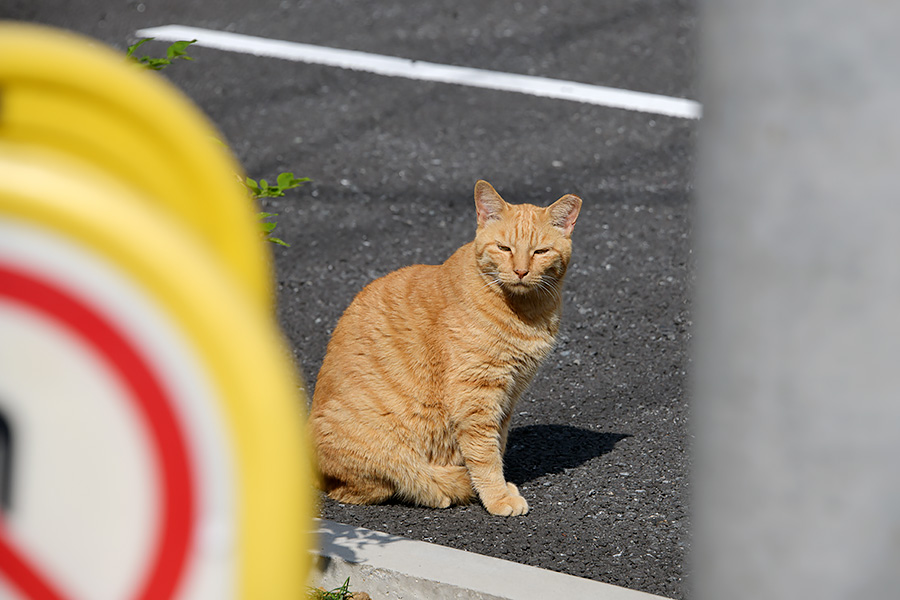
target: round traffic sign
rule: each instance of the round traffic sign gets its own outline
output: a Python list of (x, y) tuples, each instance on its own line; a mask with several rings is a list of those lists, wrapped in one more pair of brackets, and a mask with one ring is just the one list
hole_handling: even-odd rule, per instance
[[(184, 223), (122, 182), (55, 153), (0, 143), (0, 306), (1, 346), (13, 374), (0, 376), (0, 413), (11, 427), (10, 503), (0, 528), (0, 580), (32, 598), (28, 585), (37, 583), (66, 597), (120, 598), (119, 592), (150, 598), (296, 597), (302, 593), (308, 561), (306, 532), (312, 507), (311, 468), (301, 419), (303, 394), (272, 316), (238, 286), (216, 252), (196, 238)], [(64, 494), (51, 492), (58, 477), (90, 481), (82, 498), (70, 486)], [(124, 536), (103, 533), (102, 521), (116, 521)], [(126, 564), (110, 575), (109, 568), (111, 557)], [(59, 421), (66, 414), (83, 417)], [(97, 531), (93, 546), (86, 542)]]

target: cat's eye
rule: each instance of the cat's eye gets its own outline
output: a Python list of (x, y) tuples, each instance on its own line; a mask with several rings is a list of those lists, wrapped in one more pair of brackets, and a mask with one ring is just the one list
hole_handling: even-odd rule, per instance
[(505, 252), (510, 252), (511, 250), (511, 248), (507, 246), (499, 244), (497, 244), (498, 249)]
[(549, 250), (549, 248), (542, 248), (534, 250), (533, 254), (535, 255), (544, 254), (548, 252)]

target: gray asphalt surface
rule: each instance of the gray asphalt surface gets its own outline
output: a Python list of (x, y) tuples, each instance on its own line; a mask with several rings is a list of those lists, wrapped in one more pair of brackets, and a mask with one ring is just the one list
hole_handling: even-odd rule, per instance
[[(280, 213), (278, 232), (292, 247), (275, 249), (281, 323), (312, 388), (332, 327), (353, 296), (367, 281), (410, 263), (438, 263), (474, 235), (473, 184), (487, 178), (508, 201), (546, 204), (571, 191), (586, 201), (576, 227), (559, 344), (520, 403), (512, 424), (505, 470), (532, 506), (528, 516), (494, 518), (478, 505), (438, 511), (400, 505), (355, 508), (324, 500), (321, 513), (326, 518), (676, 598), (686, 596), (685, 557), (690, 544), (687, 371), (691, 318), (691, 183), (697, 122), (563, 101), (400, 79), (195, 48), (196, 62), (176, 65), (166, 72), (218, 125), (251, 176), (271, 178), (284, 169), (315, 181), (286, 197), (265, 202), (265, 210)], [(0, 17), (40, 22), (77, 30), (124, 49), (139, 28), (176, 23), (444, 63), (538, 75), (695, 99), (695, 8), (691, 0), (533, 1), (461, 2), (449, 5), (432, 1), (182, 2), (3, 0)], [(161, 55), (164, 43), (143, 47)]]

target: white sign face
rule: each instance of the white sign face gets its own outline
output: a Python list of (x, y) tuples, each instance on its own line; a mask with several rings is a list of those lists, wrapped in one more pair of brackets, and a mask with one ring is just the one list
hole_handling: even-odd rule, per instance
[(44, 587), (64, 598), (119, 599), (131, 597), (224, 599), (234, 597), (237, 525), (233, 459), (212, 384), (185, 337), (144, 289), (93, 253), (34, 227), (0, 221), (0, 419), (10, 432), (2, 447), (0, 554), (0, 597), (31, 597), (28, 591)]
[(10, 459), (10, 503), (5, 520), (7, 532), (24, 559), (39, 568), (71, 597), (127, 598), (142, 574), (147, 557), (152, 551), (155, 531), (160, 528), (159, 504), (149, 438), (132, 404), (122, 401), (130, 396), (116, 372), (90, 344), (52, 318), (0, 296), (0, 399), (0, 404), (12, 433)]

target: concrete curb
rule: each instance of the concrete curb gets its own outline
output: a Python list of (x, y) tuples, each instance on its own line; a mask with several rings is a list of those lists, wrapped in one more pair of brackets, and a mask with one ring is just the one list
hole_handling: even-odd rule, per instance
[(319, 542), (313, 575), (317, 584), (329, 590), (338, 587), (350, 576), (351, 589), (369, 593), (374, 600), (546, 600), (554, 598), (601, 600), (660, 600), (661, 597), (608, 584), (472, 553), (325, 520), (316, 520), (315, 525)]

